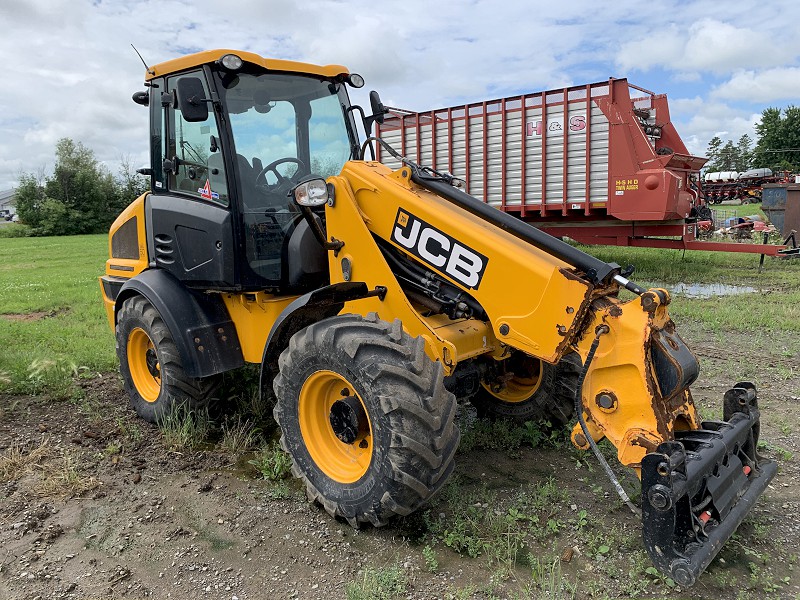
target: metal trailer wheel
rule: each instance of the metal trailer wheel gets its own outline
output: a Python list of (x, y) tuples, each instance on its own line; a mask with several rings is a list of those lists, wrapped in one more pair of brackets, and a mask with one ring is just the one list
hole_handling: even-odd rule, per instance
[(281, 446), (292, 457), (292, 473), (305, 483), (309, 498), (320, 503), (331, 516), (344, 518), (354, 527), (367, 522), (380, 527), (395, 515), (406, 515), (414, 511), (440, 489), (452, 471), (460, 434), (454, 422), (456, 398), (443, 387), (443, 367), (426, 356), (424, 339), (409, 337), (398, 321), (388, 323), (371, 314), (366, 317), (355, 315), (340, 315), (313, 324), (295, 334), (279, 359), (279, 373), (273, 382), (277, 401), (273, 414), (282, 431)]
[(518, 352), (506, 361), (508, 370), (501, 379), (481, 382), (481, 388), (471, 401), (476, 408), (479, 416), (490, 418), (507, 418), (519, 423), (530, 421), (547, 421), (554, 427), (564, 426), (570, 421), (574, 413), (574, 397), (581, 364), (580, 357), (575, 353), (569, 353), (555, 366), (530, 356)]
[(129, 395), (132, 406), (139, 416), (147, 421), (155, 423), (179, 406), (184, 406), (191, 411), (206, 408), (220, 381), (216, 376), (201, 379), (190, 377), (185, 373), (178, 351), (172, 336), (158, 312), (147, 299), (141, 296), (134, 296), (125, 300), (117, 316), (116, 337), (116, 349), (125, 388)]

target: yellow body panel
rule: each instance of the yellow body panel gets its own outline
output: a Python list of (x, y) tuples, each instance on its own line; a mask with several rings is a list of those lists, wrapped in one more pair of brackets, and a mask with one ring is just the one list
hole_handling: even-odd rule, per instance
[(115, 331), (116, 326), (115, 319), (115, 301), (108, 297), (105, 292), (102, 281), (98, 279), (103, 305), (109, 325), (112, 331)]
[(257, 293), (239, 293), (235, 294), (227, 293), (222, 294), (222, 298), (236, 329), (245, 362), (260, 364), (268, 336), (273, 325), (285, 307), (298, 296), (277, 296), (259, 292)]
[[(128, 279), (137, 275), (146, 269), (149, 265), (146, 242), (145, 215), (144, 205), (148, 193), (145, 193), (131, 203), (115, 220), (110, 228), (108, 240), (108, 254), (110, 258), (106, 261), (105, 272), (106, 276)], [(121, 258), (113, 256), (112, 247), (112, 241), (116, 232), (124, 225), (129, 222), (132, 218), (136, 218), (136, 232), (138, 252), (138, 258)], [(112, 331), (115, 329), (115, 301), (106, 296), (102, 281), (99, 281), (100, 288), (107, 319)]]
[(154, 78), (197, 67), (214, 62), (227, 54), (234, 54), (238, 56), (244, 61), (258, 65), (268, 70), (312, 74), (324, 77), (332, 77), (349, 74), (349, 70), (345, 67), (340, 65), (317, 65), (294, 61), (275, 59), (269, 59), (250, 52), (226, 49), (216, 49), (196, 53), (163, 62), (152, 66), (146, 74), (145, 80), (148, 81)]
[[(349, 303), (349, 312), (377, 312), (384, 320), (400, 319), (409, 334), (425, 338), (431, 358), (442, 361), (450, 374), (458, 362), (486, 353), (501, 358), (504, 348), (515, 348), (549, 363), (557, 363), (567, 351), (577, 351), (585, 362), (597, 326), (607, 326), (582, 387), (584, 412), (591, 435), (597, 440), (607, 437), (618, 450), (620, 462), (637, 469), (643, 456), (664, 440), (673, 439), (675, 429), (700, 427), (697, 415), (688, 390), (669, 400), (661, 397), (649, 353), (651, 334), (670, 323), (665, 302), (644, 310), (640, 297), (625, 303), (616, 298), (616, 282), (596, 289), (564, 262), (412, 183), (408, 167), (393, 172), (378, 163), (347, 162), (340, 176), (330, 179), (336, 190), (334, 206), (326, 208), (328, 237), (345, 242), (337, 257), (330, 252), (331, 282), (345, 281), (343, 261), (350, 262), (350, 280), (367, 282), (370, 288), (381, 285), (389, 288), (384, 302), (376, 298)], [(418, 262), (473, 295), (490, 317), (486, 324), (475, 319), (451, 322), (446, 316), (424, 317), (406, 297), (374, 241), (375, 236), (412, 255), (392, 239), (392, 228), (408, 226), (410, 215), (488, 258), (478, 286), (472, 290), (443, 271), (422, 260)], [(597, 402), (603, 393), (616, 399), (613, 408), (603, 409)], [(589, 447), (577, 425), (572, 440), (580, 447)]]
[[(326, 208), (327, 236), (344, 242), (344, 247), (337, 253), (329, 252), (329, 262), (330, 280), (332, 284), (344, 282), (343, 261), (349, 261), (351, 268), (350, 281), (364, 281), (372, 289), (383, 285), (387, 290), (383, 300), (374, 297), (348, 303), (343, 312), (365, 314), (375, 311), (380, 318), (389, 321), (400, 319), (405, 330), (413, 337), (422, 337), (426, 342), (426, 352), (431, 359), (444, 363), (446, 375), (450, 373), (456, 364), (458, 353), (454, 344), (435, 332), (415, 309), (403, 291), (374, 241), (356, 201), (354, 191), (346, 174), (348, 167), (344, 168), (342, 176), (329, 178), (336, 188), (336, 201), (334, 207)], [(347, 166), (361, 163), (351, 163)]]
[[(110, 258), (106, 262), (106, 275), (129, 278), (137, 275), (147, 268), (149, 262), (146, 243), (145, 216), (144, 203), (149, 193), (145, 193), (131, 203), (115, 220), (110, 229), (108, 244), (108, 254)], [(134, 259), (114, 257), (112, 253), (112, 240), (116, 232), (133, 217), (137, 218), (138, 258)]]

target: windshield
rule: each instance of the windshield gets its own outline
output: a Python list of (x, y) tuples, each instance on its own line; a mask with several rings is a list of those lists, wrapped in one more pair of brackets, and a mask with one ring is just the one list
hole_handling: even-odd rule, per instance
[[(241, 73), (223, 78), (224, 102), (227, 108), (237, 154), (245, 159), (254, 169), (261, 165), (262, 169), (275, 162), (290, 158), (296, 159), (276, 168), (280, 174), (290, 175), (300, 171), (325, 177), (338, 174), (345, 162), (351, 158), (351, 143), (345, 123), (344, 109), (348, 104), (343, 85), (305, 76), (282, 74), (254, 74)], [(267, 179), (273, 183), (277, 178), (270, 169)]]
[(301, 218), (298, 211), (287, 195), (290, 189), (300, 181), (313, 176), (325, 178), (339, 174), (345, 162), (351, 159), (353, 145), (346, 123), (349, 103), (343, 85), (312, 77), (282, 73), (241, 73), (220, 73), (220, 95), (227, 112), (234, 143), (234, 154), (247, 240), (247, 253), (250, 266), (256, 273), (278, 285), (284, 281), (284, 274), (287, 239)]

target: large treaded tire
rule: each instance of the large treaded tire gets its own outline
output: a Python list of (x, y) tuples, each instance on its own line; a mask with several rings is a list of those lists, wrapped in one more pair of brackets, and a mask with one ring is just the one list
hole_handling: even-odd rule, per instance
[[(428, 359), (423, 338), (412, 338), (403, 331), (400, 321), (384, 322), (372, 313), (364, 317), (357, 315), (339, 315), (311, 325), (295, 334), (279, 359), (280, 371), (273, 383), (277, 399), (274, 416), (282, 431), (281, 446), (292, 458), (292, 474), (305, 483), (309, 498), (320, 503), (330, 515), (346, 519), (352, 527), (367, 522), (381, 527), (394, 516), (410, 514), (441, 488), (451, 474), (460, 437), (455, 423), (456, 399), (443, 386), (443, 366)], [(304, 384), (317, 373), (333, 373), (339, 375), (353, 387), (363, 406), (371, 427), (371, 456), (362, 476), (351, 483), (344, 483), (326, 474), (312, 457), (307, 446), (315, 440), (303, 440), (298, 408)]]
[(485, 418), (505, 418), (521, 424), (528, 421), (547, 422), (554, 428), (562, 427), (569, 423), (574, 414), (574, 400), (579, 375), (582, 365), (579, 354), (572, 352), (563, 357), (557, 366), (542, 362), (541, 369), (541, 381), (537, 389), (527, 399), (517, 402), (505, 402), (482, 387), (471, 400), (479, 416)]
[[(220, 383), (220, 377), (195, 378), (187, 376), (172, 335), (158, 312), (147, 299), (141, 296), (134, 296), (125, 300), (118, 314), (116, 330), (116, 348), (125, 389), (129, 395), (132, 407), (140, 417), (149, 422), (156, 423), (181, 405), (191, 412), (208, 408), (210, 400)], [(157, 397), (145, 398), (149, 395), (143, 390), (138, 389), (132, 373), (132, 363), (143, 358), (132, 354), (137, 349), (131, 345), (132, 332), (139, 330), (150, 339), (157, 360), (158, 384)]]

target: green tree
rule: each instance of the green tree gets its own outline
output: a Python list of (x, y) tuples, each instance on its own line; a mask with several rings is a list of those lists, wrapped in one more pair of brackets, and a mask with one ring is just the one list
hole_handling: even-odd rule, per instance
[(43, 203), (46, 199), (43, 182), (43, 175), (37, 178), (35, 175), (28, 173), (23, 173), (20, 178), (16, 193), (16, 210), (20, 220), (35, 229), (40, 226), (41, 220)]
[(790, 106), (783, 110), (773, 107), (765, 109), (762, 113), (760, 122), (756, 124), (757, 141), (753, 154), (753, 167), (768, 167), (779, 170), (784, 169), (794, 171), (800, 170), (800, 107)]
[(738, 161), (738, 152), (737, 147), (733, 144), (732, 140), (728, 140), (721, 149), (719, 159), (717, 164), (718, 168), (714, 170), (723, 171), (732, 171), (736, 170), (735, 166)]
[(743, 172), (751, 168), (753, 159), (752, 138), (747, 134), (743, 134), (739, 139), (736, 149), (737, 153), (737, 162), (735, 166), (735, 171)]
[(120, 168), (116, 179), (121, 205), (118, 212), (119, 212), (132, 201), (148, 191), (150, 186), (149, 179), (138, 174), (131, 164), (131, 160), (129, 156), (123, 156), (120, 160)]
[(56, 147), (56, 161), (53, 176), (48, 178), (45, 187), (46, 196), (61, 202), (71, 222), (65, 226), (61, 234), (98, 233), (107, 230), (108, 226), (118, 212), (118, 193), (114, 179), (104, 166), (97, 161), (92, 150), (68, 138), (58, 140)]
[(716, 166), (719, 160), (721, 147), (722, 147), (722, 139), (715, 135), (709, 142), (706, 154), (708, 161), (704, 168), (705, 172), (713, 172), (717, 170)]
[(21, 175), (17, 195), (17, 204), (20, 220), (29, 225), (35, 235), (64, 235), (105, 232), (119, 213), (147, 188), (147, 180), (139, 179), (130, 167), (129, 160), (123, 159), (119, 178), (114, 178), (96, 158), (93, 151), (79, 142), (66, 138), (57, 141), (55, 151), (56, 162), (52, 175), (46, 176), (42, 173), (39, 177), (26, 173)]

